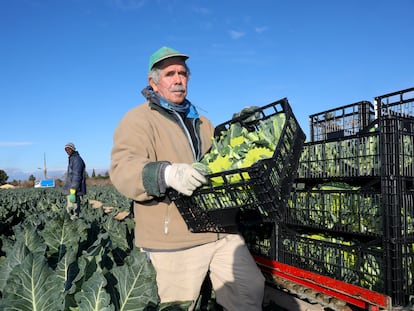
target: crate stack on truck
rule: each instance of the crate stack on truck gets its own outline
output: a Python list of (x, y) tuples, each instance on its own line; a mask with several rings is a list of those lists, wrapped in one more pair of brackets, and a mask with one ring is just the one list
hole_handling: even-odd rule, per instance
[(303, 147), (297, 171), (288, 202), (280, 218), (271, 223), (263, 223), (245, 227), (246, 240), (258, 263), (273, 281), (280, 284), (287, 280), (312, 289), (313, 293), (325, 294), (324, 298), (335, 297), (364, 310), (413, 310), (414, 296), (414, 87), (374, 97), (373, 101), (362, 101), (310, 115), (310, 137)]

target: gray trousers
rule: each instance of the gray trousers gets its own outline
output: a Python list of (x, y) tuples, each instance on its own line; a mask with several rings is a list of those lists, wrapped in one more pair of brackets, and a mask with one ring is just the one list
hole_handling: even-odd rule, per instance
[(66, 209), (70, 216), (71, 215), (79, 216), (80, 210), (80, 205), (82, 200), (82, 196), (80, 196), (76, 195), (76, 202), (74, 203), (70, 201), (69, 196), (68, 194), (67, 197), (67, 204)]
[(210, 277), (217, 303), (221, 305), (225, 310), (234, 311), (262, 311), (265, 281), (264, 277), (246, 246), (242, 237), (236, 234), (231, 234), (214, 242), (184, 250), (176, 251), (155, 252), (151, 251), (149, 255), (157, 274), (156, 279), (161, 303), (179, 301), (193, 301), (193, 306), (188, 310), (192, 310), (199, 295), (202, 284), (208, 271), (210, 271)]

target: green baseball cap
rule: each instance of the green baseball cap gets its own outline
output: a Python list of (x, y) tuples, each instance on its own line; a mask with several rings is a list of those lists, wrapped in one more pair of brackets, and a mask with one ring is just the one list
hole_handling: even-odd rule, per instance
[(188, 55), (180, 53), (180, 52), (174, 49), (164, 46), (159, 49), (150, 56), (149, 64), (149, 68), (148, 71), (151, 71), (155, 64), (159, 62), (168, 58), (175, 57), (180, 57), (184, 60), (188, 59), (189, 57)]

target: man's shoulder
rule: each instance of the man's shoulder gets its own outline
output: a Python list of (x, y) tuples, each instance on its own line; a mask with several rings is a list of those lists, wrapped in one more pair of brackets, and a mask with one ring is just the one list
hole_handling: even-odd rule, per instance
[(151, 110), (150, 105), (148, 101), (147, 101), (145, 102), (144, 102), (131, 108), (124, 114), (123, 119), (134, 118), (134, 119), (147, 113)]
[(127, 113), (130, 112), (141, 111), (150, 109), (150, 105), (148, 101), (144, 101), (146, 102), (143, 102), (131, 108)]
[(206, 116), (201, 115), (199, 118), (202, 126), (205, 126), (210, 128), (214, 128), (214, 126), (209, 118), (205, 117)]
[(75, 151), (77, 152), (73, 154), (74, 158), (76, 158), (82, 161), (83, 161), (83, 159), (78, 151)]

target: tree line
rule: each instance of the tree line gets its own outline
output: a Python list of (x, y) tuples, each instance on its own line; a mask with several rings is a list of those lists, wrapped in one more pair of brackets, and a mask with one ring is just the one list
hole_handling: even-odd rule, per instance
[[(17, 180), (7, 181), (9, 180), (9, 176), (7, 174), (5, 170), (0, 169), (0, 186), (6, 184), (10, 184), (17, 187), (28, 188), (34, 187), (36, 181), (36, 177), (32, 174), (29, 176), (27, 180)], [(101, 181), (105, 183), (110, 182), (109, 179), (109, 174), (110, 173), (106, 172), (102, 175), (103, 174), (96, 174), (95, 170), (93, 168), (91, 176), (86, 172), (86, 177), (87, 183), (92, 183)], [(56, 187), (62, 187), (64, 183), (64, 180), (57, 178), (56, 180), (55, 178), (55, 183)]]

